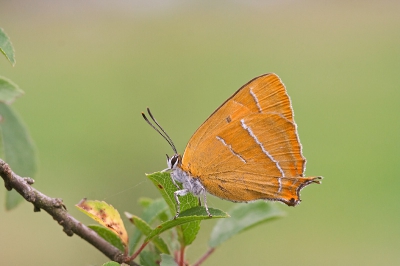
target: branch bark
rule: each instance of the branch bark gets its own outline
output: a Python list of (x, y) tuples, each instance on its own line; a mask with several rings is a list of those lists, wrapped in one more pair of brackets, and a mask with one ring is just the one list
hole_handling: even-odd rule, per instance
[(74, 233), (79, 236), (91, 244), (111, 260), (121, 263), (127, 263), (128, 265), (139, 266), (134, 261), (126, 262), (128, 256), (99, 236), (97, 233), (80, 222), (68, 213), (65, 206), (60, 198), (52, 198), (42, 193), (31, 186), (34, 182), (34, 180), (30, 178), (24, 178), (19, 176), (13, 172), (7, 163), (0, 159), (0, 176), (3, 178), (6, 189), (9, 190), (15, 189), (26, 201), (31, 202), (34, 206), (34, 211), (37, 212), (42, 209), (52, 216), (63, 228), (63, 231), (69, 236), (73, 236)]

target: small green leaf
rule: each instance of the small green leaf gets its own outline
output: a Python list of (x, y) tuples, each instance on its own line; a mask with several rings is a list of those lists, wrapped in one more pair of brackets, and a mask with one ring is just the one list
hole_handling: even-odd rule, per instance
[(150, 198), (144, 197), (143, 197), (139, 199), (139, 204), (144, 208), (148, 207), (154, 200)]
[(173, 257), (170, 255), (165, 254), (161, 254), (161, 261), (160, 266), (178, 266), (178, 265), (175, 261)]
[(105, 263), (101, 266), (120, 266), (120, 264), (116, 262), (112, 261), (110, 261)]
[[(174, 193), (177, 189), (173, 183), (170, 174), (166, 173), (157, 172), (146, 176), (154, 183), (154, 184), (161, 194), (168, 205), (170, 210), (171, 215), (174, 216), (176, 212), (176, 204), (174, 196)], [(191, 223), (187, 223), (183, 224), (181, 228), (177, 228), (177, 230), (179, 241), (183, 246), (187, 246), (191, 244), (195, 239), (200, 228), (200, 221), (194, 221)], [(198, 198), (189, 193), (187, 195), (180, 197), (179, 196), (181, 212), (194, 207), (198, 206)]]
[[(11, 107), (3, 103), (0, 103), (0, 131), (1, 135), (0, 152), (4, 152), (2, 159), (7, 162), (15, 173), (21, 176), (34, 178), (37, 167), (37, 161), (35, 149), (33, 143), (25, 126), (21, 120)], [(6, 209), (10, 210), (16, 207), (23, 200), (22, 196), (13, 190), (8, 192), (7, 191), (6, 204)]]
[(115, 232), (109, 229), (99, 225), (89, 225), (87, 226), (96, 232), (96, 233), (112, 245), (117, 248), (121, 251), (124, 252), (124, 247), (123, 243), (119, 237), (117, 236)]
[(209, 242), (209, 246), (214, 248), (233, 236), (238, 233), (242, 232), (262, 223), (284, 216), (285, 213), (278, 208), (274, 205), (270, 203), (261, 200), (244, 204), (239, 204), (233, 208), (230, 212), (231, 219), (225, 219), (218, 221), (213, 230)]
[(13, 66), (14, 66), (16, 62), (14, 53), (15, 55), (14, 49), (11, 42), (9, 38), (6, 34), (2, 28), (0, 28), (0, 50), (6, 57)]
[[(146, 200), (140, 199), (139, 201), (142, 206), (144, 202), (147, 202), (143, 205), (147, 207), (145, 207), (141, 218), (147, 223), (150, 224), (158, 217), (163, 213), (167, 211), (168, 207), (164, 199), (160, 198), (155, 200), (151, 200), (146, 198)], [(140, 230), (135, 230), (133, 234), (130, 238), (129, 250), (133, 251), (135, 249), (142, 235), (143, 235)]]
[(183, 212), (182, 211), (178, 217), (178, 218), (183, 217), (202, 217), (203, 219), (222, 218), (226, 218), (231, 217), (227, 213), (221, 210), (213, 208), (209, 208), (209, 211), (212, 216), (213, 217), (209, 217), (205, 207), (201, 206), (197, 206)]
[(207, 219), (226, 218), (230, 216), (228, 214), (220, 210), (212, 208), (208, 208), (213, 217), (209, 217), (204, 207), (198, 206), (197, 207), (182, 212), (176, 219), (165, 222), (159, 225), (152, 231), (147, 235), (145, 242), (149, 241), (155, 237), (169, 229), (186, 223), (190, 223), (194, 221), (198, 221)]
[(146, 208), (145, 208), (142, 214), (142, 219), (148, 223), (150, 224), (163, 212), (167, 211), (168, 209), (168, 207), (165, 201), (161, 198), (155, 200)]
[[(153, 230), (149, 224), (139, 217), (128, 213), (124, 213), (132, 223), (146, 236), (148, 236)], [(162, 238), (158, 236), (153, 237), (151, 240), (156, 247), (163, 253), (170, 254), (168, 247)]]
[(23, 90), (22, 90), (14, 83), (8, 79), (0, 76), (0, 102), (4, 102), (5, 103), (10, 104), (18, 97), (24, 94)]
[(140, 264), (143, 266), (158, 266), (160, 265), (156, 262), (161, 258), (156, 253), (149, 251), (145, 250), (140, 253)]
[(119, 236), (125, 247), (127, 247), (128, 241), (128, 236), (122, 220), (118, 211), (112, 206), (103, 201), (91, 200), (83, 199), (79, 203), (75, 205), (78, 209), (102, 225), (108, 228), (113, 231)]

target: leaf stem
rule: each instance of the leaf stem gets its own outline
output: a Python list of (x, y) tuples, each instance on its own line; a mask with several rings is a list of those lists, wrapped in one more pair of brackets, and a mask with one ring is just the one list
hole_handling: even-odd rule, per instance
[(210, 248), (195, 264), (192, 265), (194, 266), (198, 266), (202, 264), (215, 250), (215, 248)]
[(126, 260), (128, 261), (133, 261), (141, 252), (147, 245), (149, 242), (150, 241), (145, 241), (147, 242), (144, 242), (136, 252), (131, 256)]
[(185, 262), (184, 260), (185, 254), (185, 250), (186, 246), (184, 245), (182, 245), (180, 251), (179, 256), (180, 254), (179, 261), (179, 266), (185, 266)]

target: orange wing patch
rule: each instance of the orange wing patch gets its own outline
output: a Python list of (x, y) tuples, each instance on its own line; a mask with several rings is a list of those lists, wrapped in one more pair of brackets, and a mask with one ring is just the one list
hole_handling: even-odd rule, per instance
[(208, 192), (222, 198), (234, 201), (250, 201), (260, 199), (279, 200), (291, 206), (295, 205), (300, 201), (299, 192), (303, 187), (313, 182), (318, 183), (319, 177), (303, 177), (306, 161), (302, 154), (301, 145), (298, 138), (296, 125), (293, 119), (293, 113), (288, 95), (278, 76), (274, 74), (267, 74), (254, 79), (241, 88), (212, 114), (199, 128), (191, 138), (185, 150), (181, 167), (194, 178), (198, 178)]

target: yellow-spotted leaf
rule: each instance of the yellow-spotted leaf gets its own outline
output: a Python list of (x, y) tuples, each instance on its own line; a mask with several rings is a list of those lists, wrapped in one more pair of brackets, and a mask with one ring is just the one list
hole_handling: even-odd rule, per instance
[(104, 226), (108, 228), (117, 234), (122, 241), (125, 247), (127, 247), (128, 241), (128, 235), (125, 228), (122, 220), (118, 211), (112, 206), (103, 201), (93, 201), (84, 199), (75, 206), (80, 210), (87, 215)]

